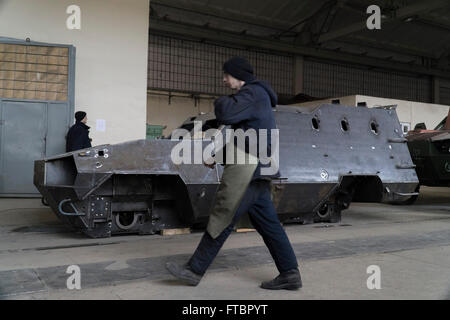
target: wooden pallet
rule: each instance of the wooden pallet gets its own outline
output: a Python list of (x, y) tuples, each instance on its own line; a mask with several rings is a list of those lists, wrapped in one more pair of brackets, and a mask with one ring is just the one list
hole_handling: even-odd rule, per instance
[(256, 229), (250, 228), (240, 228), (235, 230), (237, 231), (235, 232), (252, 232), (256, 231)]
[(191, 232), (190, 228), (178, 228), (174, 229), (164, 229), (160, 231), (160, 233), (162, 236), (177, 235), (186, 234), (190, 234)]

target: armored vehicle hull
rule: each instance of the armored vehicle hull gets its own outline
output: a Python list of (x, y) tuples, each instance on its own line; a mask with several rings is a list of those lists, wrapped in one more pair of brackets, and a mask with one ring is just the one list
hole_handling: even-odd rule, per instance
[[(280, 178), (272, 181), (274, 203), (281, 221), (296, 221), (306, 223), (318, 221), (338, 222), (341, 218), (341, 211), (349, 207), (351, 201), (368, 202), (401, 202), (413, 195), (419, 182), (394, 108), (367, 108), (325, 104), (312, 108), (289, 106), (279, 106), (274, 110), (279, 136)], [(171, 151), (180, 141), (168, 139), (155, 140), (141, 140), (111, 145), (102, 145), (36, 161), (34, 183), (58, 217), (74, 228), (92, 237), (104, 237), (124, 233), (152, 234), (166, 228), (189, 227), (205, 227), (224, 167), (217, 165), (212, 169), (200, 164), (175, 164), (171, 159)], [(206, 147), (211, 141), (201, 140), (202, 148)], [(203, 120), (200, 116), (189, 121)]]
[[(412, 159), (416, 166), (416, 171), (421, 185), (439, 187), (450, 187), (450, 121), (448, 116), (441, 121), (441, 122), (434, 130), (418, 129), (410, 131), (406, 137), (408, 141), (407, 143)], [(417, 197), (412, 197), (407, 203), (413, 203)]]
[(408, 141), (408, 145), (413, 161), (416, 165), (416, 170), (421, 185), (432, 186), (441, 186), (450, 187), (450, 130), (442, 131), (436, 132), (423, 132), (419, 134), (414, 134), (407, 137)]

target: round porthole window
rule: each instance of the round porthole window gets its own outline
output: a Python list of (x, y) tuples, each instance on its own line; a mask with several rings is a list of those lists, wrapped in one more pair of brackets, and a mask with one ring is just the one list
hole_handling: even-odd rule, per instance
[(316, 115), (315, 117), (313, 117), (311, 121), (312, 121), (312, 127), (313, 129), (318, 131), (320, 126), (319, 123), (320, 125), (320, 121)]
[(347, 132), (349, 129), (349, 123), (347, 119), (345, 118), (341, 120), (341, 129), (345, 132)]
[(372, 133), (376, 135), (378, 135), (379, 131), (378, 130), (378, 126), (379, 126), (376, 121), (372, 120), (370, 124), (370, 128)]

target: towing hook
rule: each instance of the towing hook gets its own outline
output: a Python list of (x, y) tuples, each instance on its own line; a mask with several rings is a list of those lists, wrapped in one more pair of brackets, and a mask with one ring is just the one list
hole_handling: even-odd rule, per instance
[[(73, 205), (72, 200), (72, 199), (68, 198), (70, 199), (65, 199), (61, 201), (60, 202), (58, 206), (58, 210), (60, 214), (68, 216), (85, 216), (85, 214), (83, 213), (79, 213), (75, 206)], [(67, 212), (63, 210), (63, 205), (67, 203), (69, 203), (72, 208), (75, 211), (73, 212)]]

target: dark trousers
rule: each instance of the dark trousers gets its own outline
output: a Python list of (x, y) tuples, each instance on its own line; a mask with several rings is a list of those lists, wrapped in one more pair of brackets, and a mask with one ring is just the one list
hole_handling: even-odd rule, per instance
[(288, 238), (279, 220), (271, 199), (270, 181), (260, 180), (256, 180), (251, 182), (236, 212), (232, 222), (217, 238), (213, 239), (208, 232), (205, 232), (195, 252), (188, 263), (192, 271), (198, 274), (203, 275), (211, 264), (226, 240), (232, 231), (235, 224), (244, 213), (248, 212), (251, 222), (263, 239), (270, 252), (278, 270), (281, 273), (298, 267), (296, 257)]

